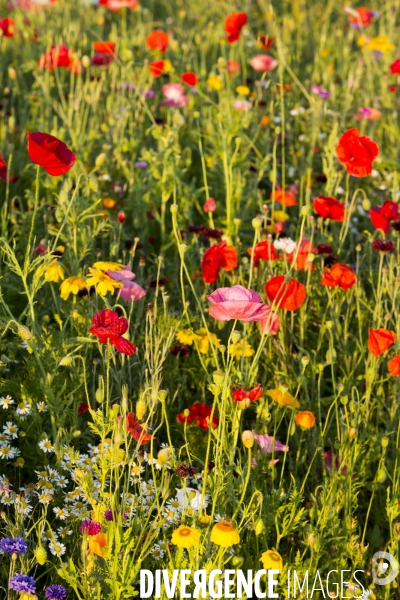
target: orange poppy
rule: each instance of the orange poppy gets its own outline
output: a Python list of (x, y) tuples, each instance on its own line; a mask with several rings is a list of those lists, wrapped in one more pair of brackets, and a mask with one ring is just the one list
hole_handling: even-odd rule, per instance
[(99, 41), (97, 41), (93, 43), (93, 47), (95, 51), (104, 54), (110, 55), (114, 55), (115, 53), (115, 49), (116, 45), (114, 42), (108, 41), (103, 42)]
[(283, 206), (289, 207), (297, 205), (297, 201), (295, 196), (293, 192), (286, 192), (282, 190), (278, 189), (277, 189), (272, 193), (271, 194), (270, 199), (278, 202)]
[(396, 332), (382, 328), (375, 329), (369, 328), (368, 348), (372, 354), (376, 357), (386, 352), (392, 345), (396, 341)]
[(305, 300), (307, 295), (306, 289), (304, 285), (292, 278), (287, 282), (285, 280), (285, 276), (281, 275), (272, 278), (265, 286), (265, 291), (269, 301), (273, 303), (276, 308), (287, 309), (285, 310), (294, 311), (301, 307)]
[(349, 267), (343, 264), (338, 263), (333, 266), (330, 270), (326, 269), (325, 270), (320, 284), (329, 287), (340, 287), (345, 290), (349, 289), (355, 284), (357, 279), (355, 274), (353, 270)]
[(395, 376), (400, 376), (400, 355), (395, 355), (392, 359), (388, 361), (388, 368), (390, 375)]
[(156, 78), (160, 77), (163, 72), (164, 68), (164, 61), (162, 60), (157, 60), (150, 63), (149, 64), (149, 70), (152, 75)]
[(167, 33), (161, 30), (154, 30), (148, 35), (146, 39), (146, 43), (147, 47), (153, 50), (158, 50), (164, 53), (167, 49), (169, 41), (169, 38)]
[(89, 547), (92, 552), (98, 556), (103, 557), (101, 558), (106, 558), (107, 546), (107, 535), (104, 533), (99, 533), (89, 537)]

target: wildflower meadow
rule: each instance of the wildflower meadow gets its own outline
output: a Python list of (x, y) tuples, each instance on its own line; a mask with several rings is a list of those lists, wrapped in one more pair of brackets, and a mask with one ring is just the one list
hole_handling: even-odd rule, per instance
[[(380, 586), (373, 557), (382, 551), (399, 560), (400, 526), (400, 149), (400, 1), (382, 0), (366, 7), (333, 0), (0, 0), (0, 600), (120, 600), (137, 598), (325, 598), (400, 599), (399, 576)], [(215, 588), (196, 593), (194, 582), (169, 590), (176, 571), (216, 573)], [(159, 592), (140, 592), (140, 572), (165, 574)], [(228, 572), (231, 584), (251, 571), (242, 592), (221, 591)], [(271, 597), (267, 576), (276, 571), (276, 595)], [(396, 571), (392, 563), (379, 563), (378, 575)]]

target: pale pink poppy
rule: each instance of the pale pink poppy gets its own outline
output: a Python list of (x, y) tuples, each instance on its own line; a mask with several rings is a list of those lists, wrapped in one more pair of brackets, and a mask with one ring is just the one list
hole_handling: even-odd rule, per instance
[(262, 451), (266, 453), (272, 453), (277, 451), (281, 451), (285, 452), (289, 451), (289, 446), (283, 444), (279, 441), (274, 439), (274, 437), (267, 434), (258, 434), (253, 430), (253, 435), (257, 443)]
[(382, 113), (378, 110), (374, 108), (366, 107), (362, 107), (360, 108), (359, 108), (355, 116), (353, 117), (357, 120), (367, 120), (372, 121), (376, 120), (381, 117)]
[(235, 101), (233, 105), (234, 107), (234, 109), (246, 112), (246, 111), (250, 110), (251, 106), (252, 106), (251, 102), (241, 99), (239, 99)]
[(185, 106), (189, 102), (189, 98), (185, 95), (185, 91), (182, 85), (178, 83), (168, 83), (163, 86), (163, 93), (166, 99), (160, 104), (177, 108)]
[(270, 71), (276, 68), (278, 64), (277, 60), (270, 56), (265, 54), (256, 55), (249, 60), (249, 64), (257, 71), (261, 72), (265, 72)]
[(204, 212), (214, 212), (217, 210), (217, 206), (216, 202), (214, 198), (211, 197), (204, 203), (203, 208)]
[(267, 317), (259, 322), (259, 326), (260, 330), (263, 335), (276, 335), (279, 330), (280, 322), (279, 315), (271, 311)]
[(209, 309), (209, 314), (218, 321), (227, 321), (232, 319), (236, 319), (245, 322), (250, 322), (259, 321), (268, 317), (271, 311), (270, 306), (262, 302), (262, 298), (257, 292), (247, 289), (240, 285), (236, 285), (230, 288), (220, 288), (216, 290), (210, 295), (206, 296), (212, 305)]
[(115, 281), (122, 283), (122, 286), (119, 290), (119, 296), (123, 299), (131, 302), (139, 300), (146, 295), (147, 292), (138, 284), (132, 281), (136, 276), (132, 271), (130, 264), (123, 269), (118, 271), (114, 271), (110, 270), (105, 273)]

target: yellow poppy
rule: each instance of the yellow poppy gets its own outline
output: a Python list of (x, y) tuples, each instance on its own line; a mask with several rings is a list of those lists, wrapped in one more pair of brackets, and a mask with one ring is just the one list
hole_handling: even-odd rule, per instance
[(240, 95), (244, 95), (244, 96), (249, 94), (250, 93), (250, 89), (246, 86), (244, 85), (240, 85), (236, 88), (236, 92)]
[(109, 270), (113, 271), (117, 271), (121, 270), (125, 268), (123, 264), (121, 263), (110, 261), (99, 261), (95, 263), (94, 262), (93, 267), (102, 271), (106, 271)]
[(296, 424), (304, 430), (311, 429), (315, 424), (316, 419), (314, 414), (310, 411), (300, 411), (295, 415), (294, 419)]
[(281, 406), (289, 407), (294, 408), (298, 408), (300, 405), (298, 401), (288, 392), (286, 387), (282, 387), (275, 389), (267, 391), (267, 395), (271, 397), (275, 402)]
[(219, 91), (221, 90), (223, 86), (222, 82), (217, 76), (211, 75), (207, 78), (206, 84), (208, 88), (214, 91)]

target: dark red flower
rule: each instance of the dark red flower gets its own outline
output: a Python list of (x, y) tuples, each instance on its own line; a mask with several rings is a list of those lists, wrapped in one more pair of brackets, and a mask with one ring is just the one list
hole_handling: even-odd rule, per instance
[(158, 50), (164, 53), (167, 49), (169, 41), (168, 34), (161, 30), (154, 30), (148, 35), (146, 39), (146, 43), (147, 47), (153, 50)]
[(344, 202), (340, 202), (340, 201), (333, 197), (319, 196), (313, 199), (313, 208), (317, 214), (324, 218), (328, 218), (334, 221), (341, 222), (343, 221), (345, 217)]
[(80, 403), (78, 409), (78, 415), (81, 415), (86, 413), (89, 412), (89, 409), (93, 409), (94, 408), (92, 404), (89, 405), (88, 403)]
[(5, 182), (9, 181), (10, 182), (14, 182), (19, 178), (16, 176), (14, 177), (9, 175), (7, 165), (5, 161), (3, 159), (1, 151), (0, 153), (0, 178)]
[(263, 35), (261, 35), (259, 39), (260, 39), (260, 42), (264, 50), (267, 50), (271, 48), (271, 47), (274, 43), (274, 39), (270, 37)]
[(110, 54), (106, 54), (101, 52), (96, 52), (93, 56), (91, 60), (92, 64), (96, 66), (108, 66), (114, 59), (114, 55)]
[(209, 283), (213, 283), (217, 281), (220, 270), (231, 271), (237, 267), (237, 254), (235, 249), (233, 246), (227, 245), (226, 241), (223, 241), (210, 247), (204, 254), (201, 266), (202, 269), (204, 282)]
[[(188, 408), (189, 414), (187, 417), (184, 412), (177, 415), (177, 420), (182, 423), (185, 422), (189, 424), (195, 421), (200, 428), (207, 430), (209, 425), (212, 409), (213, 408), (203, 403), (197, 403)], [(215, 416), (217, 411), (214, 410), (212, 421), (212, 428), (217, 428), (219, 421), (219, 417)]]
[(3, 36), (8, 37), (14, 37), (15, 33), (15, 21), (11, 18), (4, 18), (0, 19), (0, 29), (3, 33)]
[(231, 14), (225, 19), (224, 28), (227, 35), (227, 40), (230, 44), (235, 42), (239, 39), (241, 30), (247, 22), (247, 14), (243, 12), (236, 12)]
[(188, 347), (182, 344), (176, 344), (171, 348), (170, 352), (175, 356), (182, 357), (186, 357), (190, 355), (190, 351)]
[(66, 144), (57, 138), (46, 133), (38, 132), (31, 133), (27, 131), (28, 141), (27, 148), (31, 160), (36, 164), (41, 165), (50, 176), (59, 176), (68, 172), (75, 163), (76, 158), (74, 153), (68, 148)]
[(399, 74), (400, 76), (400, 58), (398, 59), (397, 59), (390, 65), (391, 73), (392, 75)]
[(328, 287), (339, 287), (345, 290), (350, 288), (355, 285), (356, 281), (356, 276), (354, 272), (351, 268), (344, 264), (338, 263), (333, 266), (330, 270), (325, 269), (322, 280), (321, 279), (321, 284)]
[(375, 239), (372, 243), (371, 245), (373, 250), (381, 252), (386, 252), (393, 253), (395, 249), (395, 247), (392, 241), (391, 240), (385, 241), (379, 239)]
[[(268, 241), (263, 241), (256, 244), (254, 248), (254, 254), (253, 258), (256, 268), (259, 264), (259, 261), (262, 260), (267, 261), (271, 260), (275, 260), (279, 258), (279, 254), (276, 252), (274, 247), (272, 243)], [(251, 256), (253, 252), (253, 248), (249, 248), (247, 251)]]
[(390, 227), (390, 223), (394, 221), (400, 220), (399, 205), (395, 202), (389, 200), (385, 200), (382, 207), (374, 207), (370, 209), (370, 218), (373, 225), (376, 229), (381, 229), (386, 235), (389, 231)]
[(131, 412), (127, 414), (126, 420), (127, 430), (140, 445), (144, 445), (148, 443), (151, 439), (157, 439), (152, 434), (147, 433), (147, 429), (140, 424), (139, 420), (136, 420), (134, 413)]
[(372, 171), (372, 163), (379, 153), (379, 146), (369, 137), (360, 135), (358, 128), (352, 128), (345, 132), (340, 139), (336, 151), (337, 158), (341, 163), (345, 164), (347, 172), (351, 175), (358, 177), (364, 177), (370, 175)]
[(332, 253), (333, 251), (333, 247), (327, 244), (319, 244), (314, 248), (312, 249), (312, 253), (322, 255), (327, 255)]
[(193, 72), (185, 72), (180, 77), (183, 82), (190, 86), (196, 86), (198, 82), (198, 78), (196, 74)]
[(122, 335), (128, 331), (128, 321), (123, 317), (119, 317), (119, 314), (109, 309), (104, 309), (95, 314), (92, 320), (92, 326), (89, 331), (94, 335), (99, 337), (99, 342), (106, 345), (108, 342), (114, 346), (117, 351), (130, 356), (134, 354), (137, 348)]
[(274, 308), (287, 309), (285, 310), (294, 311), (301, 307), (305, 300), (307, 295), (305, 286), (291, 277), (289, 281), (285, 281), (285, 275), (280, 276), (276, 276), (269, 280), (265, 286), (266, 294), (270, 302), (274, 303)]

